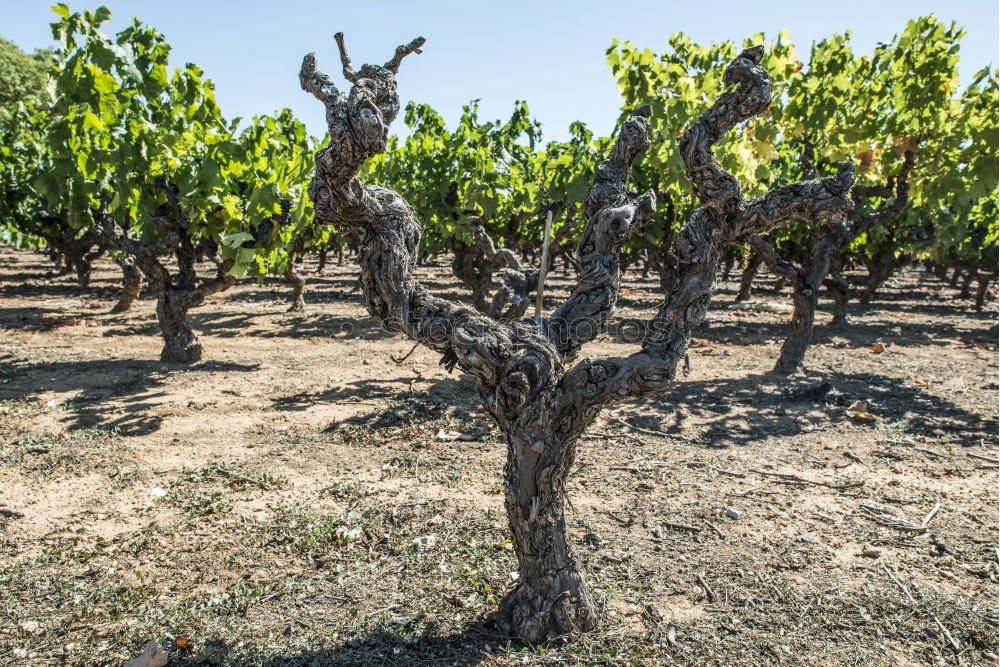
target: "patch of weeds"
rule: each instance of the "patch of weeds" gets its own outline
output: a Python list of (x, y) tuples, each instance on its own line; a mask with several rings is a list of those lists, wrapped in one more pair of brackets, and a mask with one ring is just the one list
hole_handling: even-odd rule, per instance
[(48, 479), (58, 474), (82, 475), (98, 469), (117, 470), (123, 461), (126, 450), (119, 431), (93, 427), (55, 434), (45, 433), (24, 433), (0, 446), (0, 465), (16, 466), (23, 470), (40, 474), (43, 479)]
[(889, 438), (900, 438), (915, 434), (911, 429), (911, 425), (908, 419), (902, 418), (894, 421), (882, 420), (877, 421), (875, 425), (875, 430), (886, 435)]
[(241, 578), (230, 592), (212, 596), (203, 600), (196, 608), (208, 610), (221, 615), (228, 615), (232, 614), (245, 615), (253, 605), (279, 596), (283, 594), (282, 590), (269, 585), (253, 586)]
[(203, 483), (213, 481), (222, 481), (226, 487), (236, 489), (247, 489), (270, 490), (287, 488), (290, 484), (287, 478), (282, 475), (274, 475), (270, 473), (248, 470), (244, 464), (234, 461), (225, 463), (211, 462), (184, 472), (184, 481), (190, 483)]
[(113, 483), (116, 488), (127, 488), (136, 484), (142, 477), (140, 471), (137, 467), (125, 467), (117, 465), (112, 468), (108, 475), (112, 479)]
[(365, 483), (354, 479), (344, 479), (335, 481), (321, 488), (315, 492), (318, 499), (327, 497), (341, 500), (359, 499), (370, 494)]
[(21, 417), (42, 412), (43, 410), (42, 403), (22, 397), (0, 401), (0, 417), (7, 416)]
[(385, 408), (368, 416), (375, 426), (382, 427), (410, 425), (414, 426), (440, 418), (442, 409), (439, 405), (432, 404), (418, 398), (405, 398), (401, 400), (391, 400)]
[(225, 514), (232, 508), (232, 500), (220, 491), (205, 492), (205, 491), (180, 488), (170, 490), (164, 498), (165, 502), (182, 510), (187, 520), (192, 520)]
[(422, 463), (426, 463), (427, 458), (416, 452), (410, 451), (405, 451), (392, 456), (388, 460), (382, 467), (384, 471), (416, 476), (420, 468)]
[(252, 470), (241, 462), (231, 461), (226, 463), (210, 462), (184, 471), (180, 480), (169, 489), (163, 501), (182, 510), (186, 520), (192, 520), (221, 515), (228, 513), (236, 500), (240, 499), (241, 495), (260, 490), (271, 490), (287, 488), (290, 484), (284, 476)]

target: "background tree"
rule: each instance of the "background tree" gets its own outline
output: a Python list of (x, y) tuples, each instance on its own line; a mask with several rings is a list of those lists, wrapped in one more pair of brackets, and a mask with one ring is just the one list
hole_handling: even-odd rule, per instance
[[(919, 211), (929, 205), (941, 188), (955, 183), (956, 177), (968, 168), (960, 156), (962, 145), (968, 141), (961, 117), (971, 92), (960, 93), (958, 79), (959, 41), (964, 33), (954, 24), (946, 25), (931, 16), (909, 21), (904, 31), (876, 49), (872, 57), (862, 59), (859, 75), (870, 83), (864, 87), (853, 87), (857, 100), (852, 106), (864, 110), (854, 124), (862, 138), (853, 146), (862, 170), (852, 194), (856, 207), (851, 219), (850, 232), (834, 257), (831, 278), (825, 282), (834, 298), (834, 324), (846, 323), (848, 301), (854, 297), (867, 304), (886, 280), (903, 266), (916, 260), (933, 236), (930, 221), (922, 221)], [(866, 266), (867, 276), (852, 282), (843, 272), (854, 263)], [(949, 195), (959, 205), (968, 198), (961, 190), (952, 188)], [(847, 136), (847, 147), (855, 136)]]
[(46, 50), (39, 50), (31, 55), (25, 53), (12, 42), (0, 36), (0, 108), (5, 108), (19, 102), (32, 106), (43, 104), (49, 100), (47, 83), (52, 54)]
[(972, 281), (977, 279), (976, 308), (983, 308), (989, 284), (997, 279), (997, 233), (998, 137), (998, 89), (996, 72), (986, 68), (978, 72), (972, 84), (964, 90), (960, 101), (953, 103), (954, 122), (949, 126), (953, 135), (933, 149), (943, 156), (934, 161), (935, 172), (922, 181), (921, 199), (912, 212), (916, 219), (911, 226), (919, 231), (923, 243), (913, 251), (917, 258), (926, 258), (941, 269), (953, 269), (956, 277), (965, 273), (961, 287), (966, 298)]
[[(195, 65), (168, 72), (169, 45), (161, 34), (136, 20), (113, 40), (99, 31), (111, 14), (104, 8), (76, 14), (59, 4), (53, 31), (60, 44), (55, 71), (56, 98), (45, 132), (52, 165), (37, 180), (54, 208), (66, 211), (69, 226), (93, 231), (105, 242), (131, 258), (144, 275), (157, 302), (156, 311), (164, 343), (162, 360), (188, 362), (199, 359), (203, 349), (187, 322), (187, 312), (211, 295), (230, 287), (282, 239), (275, 228), (305, 217), (309, 205), (305, 194), (308, 147), (279, 125), (288, 113), (270, 120), (258, 119), (240, 134), (223, 118), (214, 98), (213, 85)], [(209, 276), (199, 277), (195, 266), (199, 259), (208, 259), (214, 268)]]

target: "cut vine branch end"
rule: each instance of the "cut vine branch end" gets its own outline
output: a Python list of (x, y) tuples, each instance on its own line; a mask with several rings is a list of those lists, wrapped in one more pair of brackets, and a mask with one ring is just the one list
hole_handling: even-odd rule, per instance
[(359, 78), (353, 68), (351, 59), (346, 49), (343, 32), (337, 32), (334, 36), (339, 52), (343, 70), (344, 78), (353, 83)]
[(396, 48), (396, 52), (391, 60), (385, 63), (384, 67), (394, 73), (398, 73), (398, 68), (403, 58), (412, 53), (422, 54), (421, 48), (426, 41), (424, 37), (421, 36), (414, 39), (407, 45), (401, 45)]
[[(425, 37), (419, 36), (412, 40), (407, 44), (398, 46), (392, 58), (382, 66), (387, 70), (396, 74), (403, 58), (412, 53), (422, 54), (421, 48), (426, 41)], [(352, 61), (346, 49), (343, 32), (337, 32), (334, 36), (339, 52), (345, 79), (353, 83), (363, 77), (363, 70), (361, 74), (354, 70)]]

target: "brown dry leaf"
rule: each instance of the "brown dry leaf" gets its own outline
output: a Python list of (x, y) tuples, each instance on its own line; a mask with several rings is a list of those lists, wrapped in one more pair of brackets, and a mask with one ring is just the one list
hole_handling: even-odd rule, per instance
[(190, 642), (189, 640), (183, 637), (179, 637), (175, 639), (175, 645), (180, 648), (184, 648), (188, 646)]
[(923, 388), (929, 387), (932, 383), (932, 378), (921, 378), (916, 380), (915, 379), (915, 384), (919, 387), (925, 387)]
[(915, 150), (918, 142), (916, 137), (895, 136), (894, 139), (894, 143), (892, 147), (893, 152), (898, 156), (902, 156), (907, 150)]
[(470, 441), (475, 440), (475, 436), (468, 434), (455, 431), (446, 431), (442, 429), (437, 432), (436, 439), (442, 441), (454, 441), (458, 440), (465, 441)]
[(874, 151), (863, 151), (855, 154), (855, 158), (858, 160), (860, 165), (862, 169), (868, 169), (874, 161)]
[(871, 348), (871, 352), (879, 354), (885, 352), (886, 348), (883, 342), (875, 342)]
[(874, 420), (878, 418), (869, 412), (869, 407), (866, 401), (855, 401), (848, 407), (847, 411), (848, 415), (855, 419), (864, 420)]

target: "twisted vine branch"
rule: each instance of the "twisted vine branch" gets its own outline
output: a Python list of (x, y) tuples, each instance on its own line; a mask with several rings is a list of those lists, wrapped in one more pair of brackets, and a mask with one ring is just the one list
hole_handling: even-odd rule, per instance
[(724, 81), (737, 86), (723, 94), (684, 134), (679, 145), (688, 174), (702, 203), (678, 234), (675, 244), (677, 270), (673, 288), (650, 323), (640, 352), (624, 359), (586, 359), (565, 374), (560, 383), (572, 394), (583, 389), (583, 399), (571, 399), (583, 422), (605, 404), (629, 397), (654, 396), (663, 393), (675, 377), (678, 364), (685, 356), (692, 330), (705, 319), (714, 282), (720, 246), (725, 243), (744, 242), (796, 217), (811, 217), (832, 222), (842, 219), (852, 207), (846, 195), (854, 178), (853, 164), (840, 165), (836, 176), (798, 182), (772, 190), (759, 199), (745, 201), (737, 179), (720, 165), (710, 149), (728, 130), (768, 108), (772, 87), (770, 75), (760, 66), (764, 47), (756, 46), (745, 50), (728, 67)]

